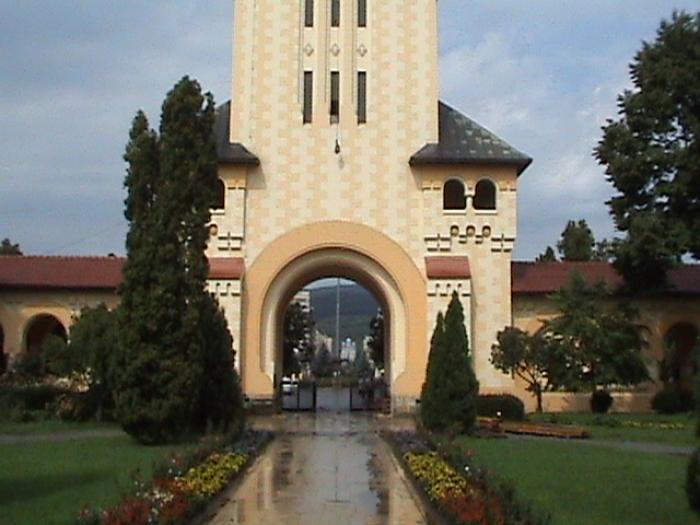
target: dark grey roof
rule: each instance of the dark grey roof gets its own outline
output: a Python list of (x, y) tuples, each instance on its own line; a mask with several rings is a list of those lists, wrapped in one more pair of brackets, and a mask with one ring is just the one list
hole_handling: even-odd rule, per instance
[(499, 164), (512, 165), (518, 167), (518, 174), (522, 173), (532, 162), (531, 158), (513, 147), (469, 118), (442, 102), (439, 102), (439, 143), (428, 143), (410, 158), (410, 165), (459, 164)]
[(216, 114), (215, 132), (216, 136), (218, 161), (222, 164), (259, 165), (260, 163), (258, 157), (249, 151), (246, 147), (239, 143), (230, 143), (230, 117), (231, 103), (230, 101), (217, 108)]

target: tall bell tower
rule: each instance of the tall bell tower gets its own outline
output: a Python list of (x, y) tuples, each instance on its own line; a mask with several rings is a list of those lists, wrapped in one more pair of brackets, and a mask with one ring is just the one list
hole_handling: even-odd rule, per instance
[(478, 376), (498, 389), (511, 382), (491, 368), (488, 359), (495, 333), (511, 322), (510, 264), (517, 223), (516, 202), (517, 178), (531, 160), (453, 108), (439, 102), (437, 0), (235, 0), (232, 102), (219, 109), (217, 127), (222, 203), (213, 213), (208, 257), (236, 262), (237, 273), (222, 272), (209, 283), (224, 305), (240, 358), (244, 389), (252, 398), (273, 398), (279, 387), (279, 306), (310, 279), (337, 275), (356, 279), (381, 295), (390, 318), (390, 381), (394, 408), (413, 409), (424, 378), (430, 336), (436, 315), (456, 290), (464, 306)]

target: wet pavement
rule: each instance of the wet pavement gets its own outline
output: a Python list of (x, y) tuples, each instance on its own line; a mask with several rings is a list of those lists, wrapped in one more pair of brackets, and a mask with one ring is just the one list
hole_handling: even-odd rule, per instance
[(344, 391), (319, 391), (319, 410), (314, 414), (285, 414), (252, 420), (253, 426), (276, 430), (277, 437), (240, 484), (234, 485), (224, 497), (224, 504), (210, 523), (214, 525), (244, 524), (329, 525), (407, 525), (427, 523), (415, 494), (402, 473), (388, 446), (379, 436), (378, 431), (388, 425), (398, 426), (411, 424), (369, 414), (349, 414), (343, 401)]

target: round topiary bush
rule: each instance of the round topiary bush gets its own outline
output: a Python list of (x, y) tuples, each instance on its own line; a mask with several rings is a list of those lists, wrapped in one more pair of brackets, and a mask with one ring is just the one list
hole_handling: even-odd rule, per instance
[(669, 414), (686, 413), (692, 411), (694, 407), (694, 399), (692, 393), (684, 389), (671, 385), (667, 385), (663, 389), (656, 393), (651, 402), (651, 406), (654, 411), (661, 414)]
[(597, 390), (591, 395), (590, 404), (590, 408), (593, 413), (603, 414), (607, 413), (610, 409), (614, 401), (612, 395), (608, 391), (604, 390)]
[(525, 410), (524, 403), (518, 397), (508, 394), (500, 394), (498, 395), (480, 395), (477, 400), (477, 414), (481, 417), (499, 417), (505, 420), (522, 421), (525, 419)]
[(686, 492), (691, 508), (698, 513), (700, 513), (700, 450), (699, 448), (692, 456), (687, 469), (686, 484)]

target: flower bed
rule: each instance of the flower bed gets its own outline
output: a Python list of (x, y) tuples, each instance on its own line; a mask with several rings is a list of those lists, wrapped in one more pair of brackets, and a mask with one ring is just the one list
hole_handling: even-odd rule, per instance
[(472, 452), (450, 444), (438, 446), (430, 440), (415, 433), (407, 432), (393, 432), (385, 436), (408, 474), (433, 510), (447, 523), (458, 525), (542, 525), (550, 522), (548, 518), (542, 519), (536, 516), (529, 508), (522, 505), (517, 499), (512, 488), (495, 480), (491, 474), (474, 463)]
[(75, 525), (186, 525), (216, 496), (243, 473), (252, 460), (260, 453), (272, 437), (270, 432), (245, 431), (235, 442), (227, 442), (221, 438), (208, 440), (190, 452), (174, 454), (163, 463), (155, 466), (153, 480), (145, 481), (136, 474), (130, 491), (118, 505), (108, 508), (85, 507), (78, 515)]

